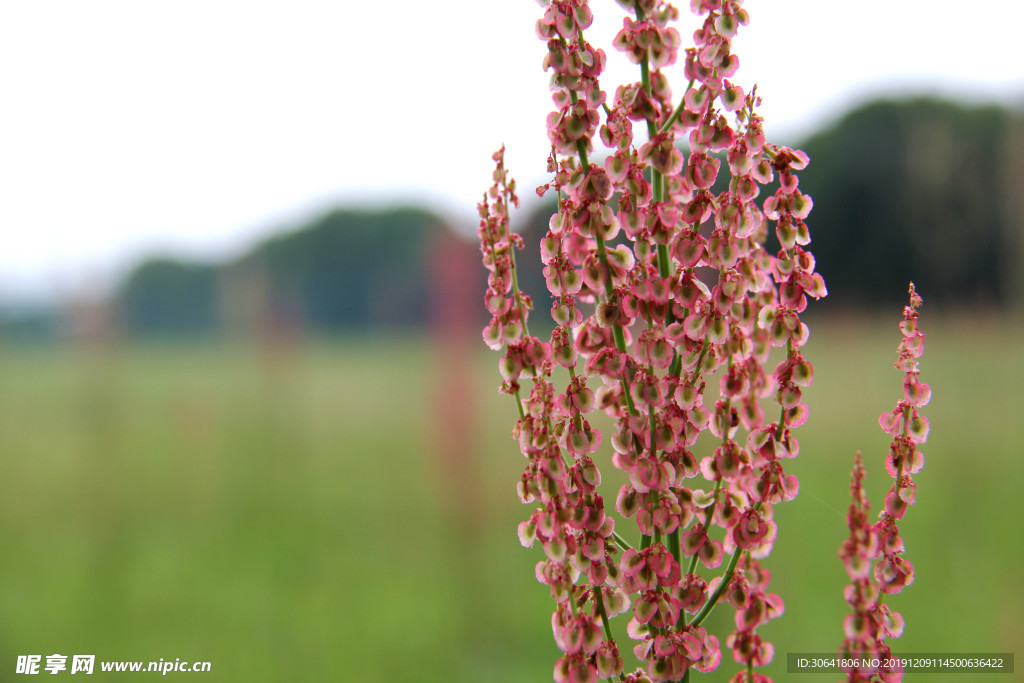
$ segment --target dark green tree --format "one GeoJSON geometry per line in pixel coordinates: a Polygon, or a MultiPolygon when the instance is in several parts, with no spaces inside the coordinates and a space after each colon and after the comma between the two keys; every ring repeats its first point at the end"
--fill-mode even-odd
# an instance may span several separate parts
{"type": "Polygon", "coordinates": [[[1020,136],[1021,120],[1010,110],[995,106],[970,107],[928,98],[905,101],[880,101],[863,106],[799,145],[811,156],[811,164],[801,177],[801,188],[815,199],[812,220],[813,250],[829,287],[831,305],[902,300],[907,282],[913,280],[932,302],[949,304],[1006,303],[1018,296],[1013,274],[1019,269],[1021,216],[1012,209],[1017,183],[1007,171],[1021,156],[1020,136]]]}
{"type": "Polygon", "coordinates": [[[118,306],[121,324],[130,332],[143,335],[192,334],[213,332],[217,327],[218,316],[217,303],[217,289],[218,271],[216,266],[160,258],[145,261],[132,271],[121,291],[118,306]]]}

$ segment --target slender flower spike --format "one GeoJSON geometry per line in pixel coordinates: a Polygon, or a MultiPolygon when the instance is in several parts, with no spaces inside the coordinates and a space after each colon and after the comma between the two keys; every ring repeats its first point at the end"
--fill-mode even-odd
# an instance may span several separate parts
{"type": "MultiPolygon", "coordinates": [[[[769,571],[762,567],[779,533],[772,508],[797,496],[800,484],[788,468],[800,451],[796,431],[809,416],[804,397],[814,379],[813,367],[801,350],[809,337],[802,313],[828,291],[810,252],[807,220],[814,202],[799,189],[798,173],[809,161],[804,152],[766,142],[756,87],[740,84],[733,39],[750,20],[741,0],[694,0],[688,4],[698,24],[690,46],[674,24],[681,11],[665,0],[617,0],[626,11],[610,47],[638,66],[638,80],[607,88],[602,82],[607,54],[587,40],[594,17],[588,0],[543,0],[536,32],[547,48],[541,66],[550,78],[552,107],[546,119],[551,179],[536,191],[557,195],[557,208],[539,247],[555,330],[543,341],[528,332],[531,298],[518,289],[514,255],[522,240],[509,229],[509,209],[518,201],[499,150],[493,184],[480,206],[480,242],[488,278],[486,344],[500,352],[501,391],[514,397],[518,419],[512,432],[526,461],[516,492],[531,508],[518,528],[520,543],[544,553],[535,573],[555,599],[552,630],[561,654],[553,668],[556,681],[677,681],[718,668],[724,653],[719,640],[701,625],[720,601],[736,609],[736,631],[721,640],[747,680],[769,680],[754,669],[772,661],[774,648],[757,629],[783,612],[783,599],[768,590],[769,571]],[[615,642],[608,620],[627,613],[631,649],[615,642]],[[601,491],[602,467],[622,470],[617,495],[601,491]],[[620,521],[636,520],[632,544],[620,521]],[[631,650],[639,661],[625,665],[621,655],[631,650]],[[670,75],[688,81],[674,93],[670,75]],[[772,235],[778,238],[778,252],[765,247],[772,235]],[[778,178],[773,195],[765,189],[778,178]]],[[[885,574],[892,586],[906,578],[908,565],[894,561],[885,574]]],[[[908,483],[888,505],[894,512],[914,499],[908,483]]],[[[910,383],[907,395],[923,401],[924,388],[910,383]]]]}
{"type": "MultiPolygon", "coordinates": [[[[845,638],[839,652],[841,658],[854,660],[864,653],[884,661],[889,651],[884,639],[901,637],[904,626],[903,617],[881,601],[884,595],[897,593],[914,581],[914,567],[902,557],[905,547],[898,524],[915,500],[916,486],[911,477],[923,467],[924,459],[916,447],[928,437],[928,421],[916,411],[930,402],[931,388],[920,381],[918,361],[924,350],[924,335],[918,327],[918,310],[923,302],[911,282],[909,289],[909,304],[904,310],[896,368],[904,373],[904,396],[892,411],[883,413],[879,419],[880,427],[893,437],[886,462],[887,471],[895,479],[878,520],[873,526],[868,523],[868,502],[861,485],[865,475],[860,453],[856,457],[851,487],[852,501],[848,518],[850,536],[840,549],[839,554],[852,581],[846,588],[845,596],[853,611],[844,621],[845,638]],[[877,559],[872,572],[870,564],[877,559]]],[[[846,668],[849,682],[901,681],[903,671],[898,668],[868,668],[846,668]]]]}

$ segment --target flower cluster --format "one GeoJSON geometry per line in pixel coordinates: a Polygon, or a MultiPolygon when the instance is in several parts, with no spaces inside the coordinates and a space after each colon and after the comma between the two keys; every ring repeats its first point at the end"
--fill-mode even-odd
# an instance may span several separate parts
{"type": "Polygon", "coordinates": [[[681,50],[677,8],[660,0],[619,0],[630,12],[612,45],[640,68],[640,81],[618,86],[611,98],[599,81],[608,56],[584,38],[594,16],[586,0],[550,0],[536,28],[548,49],[543,66],[551,75],[554,109],[547,118],[552,180],[537,193],[556,192],[559,206],[540,245],[555,327],[547,342],[529,335],[525,320],[531,304],[516,285],[513,253],[518,238],[508,230],[507,210],[514,196],[498,152],[495,182],[481,206],[480,240],[490,276],[486,301],[493,318],[483,334],[491,348],[504,348],[502,391],[514,395],[519,415],[514,432],[527,463],[518,487],[520,499],[535,508],[518,532],[527,547],[539,542],[546,555],[535,571],[557,602],[551,624],[562,655],[555,667],[555,681],[592,681],[601,676],[653,682],[683,679],[690,668],[710,672],[722,662],[720,642],[701,625],[723,596],[736,610],[736,630],[725,640],[741,670],[735,680],[768,680],[753,669],[771,661],[774,648],[757,633],[758,626],[783,613],[782,598],[768,591],[769,572],[758,563],[769,555],[777,533],[772,506],[797,496],[798,484],[785,462],[800,453],[795,431],[809,416],[802,393],[812,382],[814,370],[801,351],[809,332],[800,318],[809,300],[827,294],[808,247],[811,198],[799,191],[797,174],[809,161],[803,152],[766,143],[756,94],[730,82],[739,65],[731,40],[749,18],[740,0],[692,0],[691,8],[700,21],[692,47],[681,50]],[[615,511],[638,526],[639,542],[632,545],[616,528],[598,488],[608,461],[629,479],[613,497],[615,511]],[[641,667],[628,674],[608,623],[618,613],[629,613],[628,632],[641,667]],[[678,63],[690,85],[674,99],[667,71],[678,63]],[[597,410],[610,417],[613,427],[605,435],[590,421],[597,410]],[[763,187],[778,179],[775,192],[759,201],[763,187]],[[608,149],[602,162],[592,159],[597,143],[608,149]],[[533,378],[528,396],[518,380],[533,378]]]}
{"type": "MultiPolygon", "coordinates": [[[[845,598],[853,610],[844,620],[845,637],[840,653],[846,658],[869,660],[873,658],[887,659],[890,652],[884,638],[899,638],[905,625],[902,616],[882,602],[883,595],[899,592],[914,579],[913,565],[903,558],[904,544],[898,525],[908,507],[914,503],[916,487],[910,476],[922,470],[924,459],[916,447],[927,440],[929,424],[916,410],[930,402],[931,388],[919,380],[918,358],[923,354],[925,336],[918,328],[918,309],[923,301],[910,284],[910,305],[905,307],[896,367],[904,373],[904,397],[891,412],[882,413],[879,420],[881,428],[893,437],[886,463],[889,473],[894,479],[878,521],[872,525],[868,521],[869,505],[862,487],[864,472],[860,452],[856,457],[851,486],[852,501],[848,518],[850,536],[841,547],[839,553],[852,582],[846,587],[845,598]]],[[[902,670],[897,668],[847,670],[849,682],[875,680],[902,681],[902,670]]]]}
{"type": "Polygon", "coordinates": [[[484,265],[489,272],[485,304],[492,318],[483,333],[484,340],[490,348],[497,350],[505,344],[515,344],[520,341],[525,327],[527,311],[531,305],[528,297],[519,292],[515,274],[515,249],[522,249],[522,237],[510,231],[509,222],[510,204],[518,208],[518,198],[515,192],[515,183],[507,174],[504,164],[504,146],[491,157],[497,163],[493,176],[494,182],[478,206],[481,219],[478,236],[483,254],[484,265]]]}

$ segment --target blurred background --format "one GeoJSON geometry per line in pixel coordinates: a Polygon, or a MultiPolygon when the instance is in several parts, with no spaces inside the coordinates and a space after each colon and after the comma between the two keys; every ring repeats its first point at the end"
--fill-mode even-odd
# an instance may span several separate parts
{"type": "MultiPolygon", "coordinates": [[[[490,153],[504,142],[525,203],[512,222],[527,237],[520,283],[537,301],[534,324],[548,323],[536,246],[552,209],[531,191],[545,181],[547,95],[534,3],[388,3],[388,10],[315,1],[257,5],[228,2],[64,2],[0,7],[0,84],[6,104],[0,132],[0,519],[0,680],[12,680],[17,654],[95,654],[99,660],[210,660],[213,680],[547,681],[557,654],[550,632],[551,597],[532,575],[541,551],[521,549],[514,528],[528,513],[514,493],[524,463],[510,434],[516,410],[498,391],[497,357],[482,345],[484,273],[473,238],[475,203],[490,183],[490,153]]],[[[934,388],[926,466],[903,530],[917,582],[889,602],[908,622],[894,650],[910,653],[1011,652],[1022,643],[1019,539],[1024,323],[1024,74],[1013,51],[1023,11],[1010,0],[987,2],[985,17],[950,2],[904,2],[874,14],[789,0],[749,4],[753,22],[737,38],[740,85],[759,84],[769,138],[804,149],[812,160],[800,183],[813,198],[812,247],[831,294],[808,312],[816,383],[807,396],[813,418],[801,431],[800,497],[775,511],[781,533],[767,565],[788,612],[762,632],[777,648],[770,672],[783,680],[786,652],[833,652],[841,641],[846,576],[835,552],[844,539],[852,455],[863,450],[874,510],[888,488],[884,462],[888,441],[876,419],[903,395],[895,360],[900,314],[911,279],[924,298],[922,378],[934,388]]],[[[595,0],[594,42],[607,45],[623,16],[612,0],[595,0]]],[[[619,54],[610,54],[606,89],[637,77],[619,54]]],[[[711,618],[721,638],[732,628],[728,609],[711,618]]],[[[728,656],[710,680],[727,680],[736,669],[728,656]]]]}

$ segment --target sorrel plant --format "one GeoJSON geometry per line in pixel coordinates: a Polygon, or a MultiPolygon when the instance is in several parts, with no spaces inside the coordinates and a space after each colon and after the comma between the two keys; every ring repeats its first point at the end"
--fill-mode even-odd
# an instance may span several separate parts
{"type": "MultiPolygon", "coordinates": [[[[851,485],[852,500],[848,517],[850,537],[840,548],[840,554],[852,583],[846,587],[845,598],[853,610],[844,621],[845,640],[839,654],[845,659],[853,661],[871,660],[892,661],[890,648],[885,642],[886,637],[898,638],[904,630],[903,616],[882,602],[885,595],[898,593],[914,580],[914,569],[910,562],[901,557],[905,547],[897,524],[915,500],[916,486],[911,477],[923,468],[924,458],[917,446],[927,440],[930,424],[917,410],[931,400],[931,388],[919,380],[918,358],[923,354],[925,336],[917,326],[918,310],[923,301],[910,284],[910,303],[904,310],[896,368],[904,373],[904,397],[891,412],[883,412],[879,419],[880,427],[893,437],[885,466],[895,481],[885,499],[884,509],[876,523],[871,526],[868,521],[869,505],[861,485],[865,475],[860,452],[856,456],[851,485]],[[871,561],[877,560],[872,573],[871,561]]],[[[902,679],[902,668],[883,666],[879,668],[854,666],[847,669],[849,681],[897,681],[902,679]]]]}
{"type": "MultiPolygon", "coordinates": [[[[748,91],[731,81],[739,66],[731,41],[749,17],[740,0],[690,0],[700,24],[682,54],[676,7],[658,0],[617,0],[629,12],[612,44],[639,68],[639,81],[619,86],[611,98],[599,82],[607,55],[585,39],[593,16],[587,0],[550,0],[538,22],[555,108],[547,118],[552,180],[537,193],[555,192],[559,204],[539,247],[556,327],[547,341],[531,335],[527,322],[534,302],[518,286],[514,252],[524,244],[508,222],[519,197],[498,150],[492,185],[479,206],[481,248],[489,276],[485,304],[492,317],[482,336],[491,349],[501,350],[501,391],[513,397],[518,415],[513,432],[527,463],[518,487],[519,498],[534,509],[518,530],[523,545],[544,547],[535,576],[549,587],[556,604],[551,624],[561,655],[554,667],[555,681],[681,681],[721,665],[723,643],[703,626],[712,609],[724,601],[735,609],[735,629],[723,639],[739,669],[732,681],[769,681],[758,669],[772,660],[775,648],[758,633],[759,626],[783,614],[783,600],[770,589],[770,572],[762,565],[778,533],[772,508],[798,495],[798,479],[785,468],[800,451],[795,431],[809,418],[802,392],[813,383],[813,367],[801,352],[810,332],[800,317],[810,299],[826,296],[825,282],[815,269],[806,220],[813,202],[799,190],[797,173],[809,162],[804,152],[766,142],[755,87],[748,91]],[[629,673],[609,620],[625,612],[639,667],[629,673]],[[618,523],[606,508],[600,469],[609,463],[627,474],[629,483],[613,494],[618,523]],[[606,438],[586,417],[600,409],[614,425],[606,438]],[[673,94],[669,76],[681,73],[687,84],[681,94],[673,94]],[[639,534],[621,531],[622,520],[634,520],[639,534]],[[595,138],[607,150],[601,162],[594,153],[595,138]],[[761,200],[762,188],[775,181],[778,188],[761,200]]],[[[876,651],[885,636],[897,636],[903,622],[879,598],[912,580],[895,524],[914,497],[910,475],[920,469],[921,419],[915,411],[928,397],[911,359],[920,349],[913,292],[901,355],[907,398],[881,420],[895,438],[888,465],[896,481],[881,521],[869,528],[856,472],[850,538],[842,553],[855,584],[846,594],[855,611],[841,652],[876,651]],[[881,556],[871,580],[864,567],[881,556]]]]}

